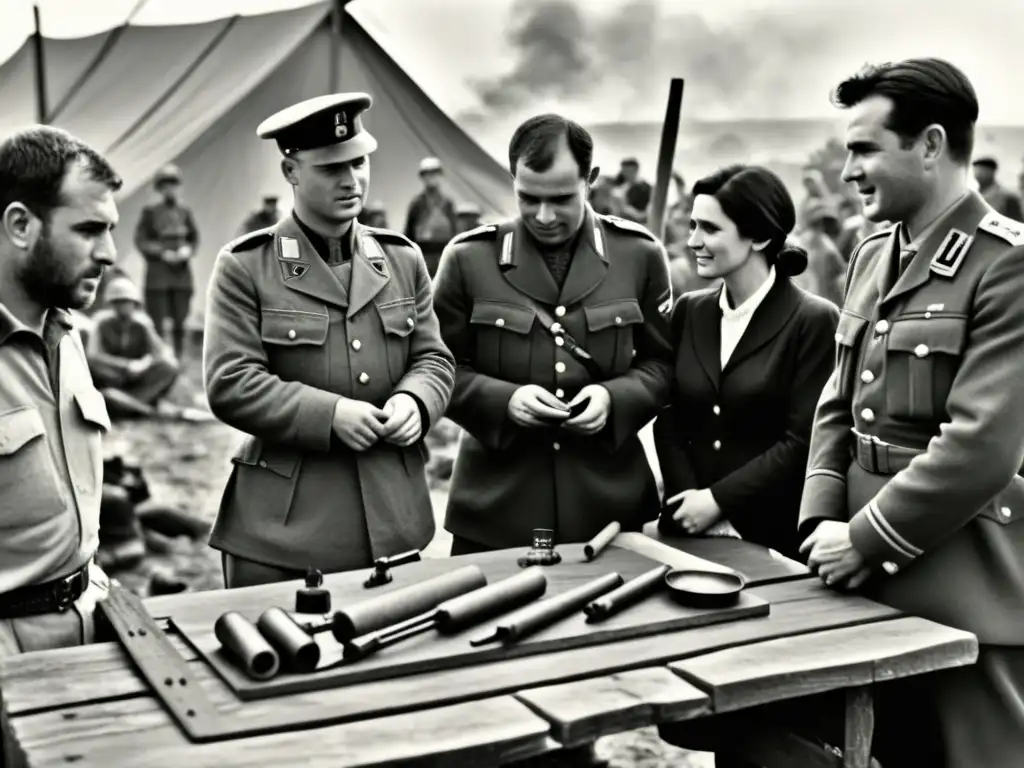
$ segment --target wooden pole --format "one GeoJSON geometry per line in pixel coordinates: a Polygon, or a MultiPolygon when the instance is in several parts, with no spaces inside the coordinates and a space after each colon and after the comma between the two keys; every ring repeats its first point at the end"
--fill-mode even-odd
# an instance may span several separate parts
{"type": "Polygon", "coordinates": [[[44,124],[48,122],[48,107],[44,43],[41,28],[40,10],[38,4],[33,4],[33,10],[35,29],[33,36],[36,80],[37,114],[39,123],[44,124]]]}
{"type": "Polygon", "coordinates": [[[329,92],[334,93],[340,89],[342,35],[343,19],[346,12],[345,7],[350,0],[334,0],[332,8],[331,19],[329,80],[329,92]]]}
{"type": "Polygon", "coordinates": [[[665,119],[662,132],[657,165],[657,174],[650,218],[650,229],[660,239],[664,238],[665,217],[669,186],[672,180],[672,173],[679,128],[684,86],[684,79],[674,77],[671,81],[665,119]]]}

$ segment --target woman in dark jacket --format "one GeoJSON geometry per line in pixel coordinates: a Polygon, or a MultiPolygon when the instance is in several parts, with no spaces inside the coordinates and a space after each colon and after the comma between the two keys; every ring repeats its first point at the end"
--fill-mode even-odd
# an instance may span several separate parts
{"type": "Polygon", "coordinates": [[[654,440],[665,483],[666,506],[658,523],[661,532],[671,535],[736,535],[798,559],[797,521],[815,407],[833,367],[838,307],[797,287],[789,280],[807,267],[807,253],[786,241],[795,223],[795,205],[781,180],[765,167],[734,165],[719,170],[695,183],[688,244],[695,253],[699,276],[722,279],[722,285],[681,295],[673,310],[672,327],[675,362],[671,402],[654,423],[654,440]]]}

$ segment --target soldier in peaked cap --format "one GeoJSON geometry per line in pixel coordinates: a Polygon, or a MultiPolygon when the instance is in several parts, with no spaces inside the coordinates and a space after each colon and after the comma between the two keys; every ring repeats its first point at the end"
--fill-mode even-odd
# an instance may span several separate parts
{"type": "Polygon", "coordinates": [[[990,155],[980,155],[975,158],[972,163],[973,172],[981,194],[989,205],[998,213],[1016,221],[1024,221],[1024,214],[1020,196],[999,184],[996,177],[998,170],[998,163],[995,158],[990,155]]]}
{"type": "Polygon", "coordinates": [[[422,437],[446,410],[454,382],[454,361],[441,339],[433,307],[430,280],[419,248],[399,234],[357,223],[367,193],[371,154],[378,145],[361,121],[372,100],[366,94],[325,95],[295,105],[267,119],[257,128],[259,137],[276,141],[283,155],[281,170],[294,191],[293,212],[275,225],[239,238],[220,251],[210,283],[204,357],[207,396],[214,415],[248,435],[235,457],[210,543],[222,552],[227,588],[298,578],[311,566],[327,573],[366,567],[376,558],[427,546],[435,531],[425,473],[422,437]]]}
{"type": "Polygon", "coordinates": [[[857,185],[867,219],[896,223],[866,240],[852,253],[837,336],[837,365],[817,407],[799,523],[810,564],[829,586],[862,589],[876,600],[906,612],[974,633],[980,642],[978,664],[884,685],[877,692],[878,713],[874,754],[883,765],[1007,768],[1021,765],[1024,745],[1024,481],[1018,476],[1024,452],[1024,226],[995,213],[967,184],[978,102],[972,85],[959,69],[939,59],[917,59],[870,68],[838,86],[834,99],[850,112],[844,180],[857,185]]]}

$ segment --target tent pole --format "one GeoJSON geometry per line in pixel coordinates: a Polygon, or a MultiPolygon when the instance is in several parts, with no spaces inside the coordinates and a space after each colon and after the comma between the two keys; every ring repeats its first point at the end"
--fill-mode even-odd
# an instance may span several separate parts
{"type": "Polygon", "coordinates": [[[330,58],[329,75],[329,92],[333,93],[338,91],[340,86],[341,62],[342,28],[346,5],[349,0],[334,0],[331,15],[330,58]]]}
{"type": "Polygon", "coordinates": [[[684,87],[684,80],[680,78],[672,78],[670,87],[665,120],[662,132],[657,165],[657,174],[650,219],[650,229],[660,239],[664,239],[665,217],[668,193],[677,142],[684,87]]]}
{"type": "Polygon", "coordinates": [[[33,4],[33,10],[35,29],[33,37],[36,78],[36,88],[38,121],[41,125],[47,123],[48,113],[44,41],[41,28],[40,10],[38,4],[33,4]]]}

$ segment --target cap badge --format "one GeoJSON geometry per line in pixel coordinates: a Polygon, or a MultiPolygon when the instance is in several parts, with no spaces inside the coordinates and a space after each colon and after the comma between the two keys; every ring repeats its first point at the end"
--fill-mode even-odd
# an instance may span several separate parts
{"type": "Polygon", "coordinates": [[[335,127],[334,132],[336,138],[341,139],[345,138],[348,133],[348,127],[344,120],[346,116],[344,112],[335,113],[335,127]]]}

